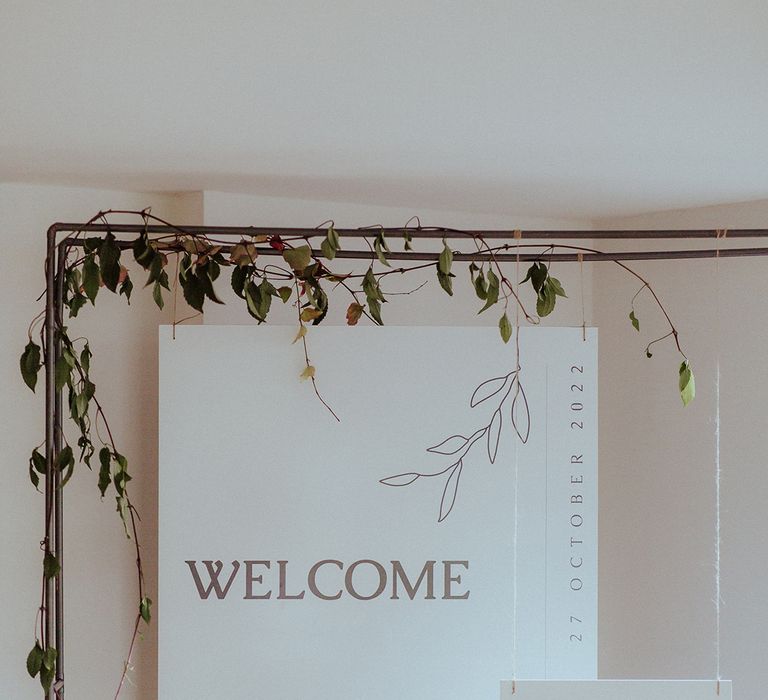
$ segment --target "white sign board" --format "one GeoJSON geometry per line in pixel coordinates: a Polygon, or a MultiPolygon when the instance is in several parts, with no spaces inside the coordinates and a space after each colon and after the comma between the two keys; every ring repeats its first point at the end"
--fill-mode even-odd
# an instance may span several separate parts
{"type": "Polygon", "coordinates": [[[342,419],[339,424],[314,395],[312,384],[298,379],[305,363],[301,344],[291,345],[294,328],[193,326],[161,329],[160,375],[159,694],[161,700],[231,698],[347,700],[496,698],[503,677],[596,677],[597,558],[596,333],[592,329],[584,342],[581,329],[526,329],[521,332],[521,372],[516,374],[514,344],[504,345],[495,328],[310,328],[308,342],[320,392],[342,419]],[[518,464],[517,613],[515,617],[515,456],[518,464]]]}
{"type": "Polygon", "coordinates": [[[698,681],[658,680],[609,680],[587,681],[530,681],[503,681],[501,687],[501,700],[732,700],[732,681],[722,681],[718,684],[715,680],[698,681]]]}

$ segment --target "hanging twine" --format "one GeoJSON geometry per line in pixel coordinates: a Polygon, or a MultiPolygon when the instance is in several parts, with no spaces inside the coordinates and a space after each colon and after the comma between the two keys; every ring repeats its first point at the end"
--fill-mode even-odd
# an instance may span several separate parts
{"type": "MultiPolygon", "coordinates": [[[[519,441],[515,438],[514,445],[514,473],[513,480],[514,496],[513,551],[513,626],[512,671],[512,695],[516,694],[517,652],[518,592],[518,503],[519,481],[519,441]]],[[[520,345],[519,341],[520,325],[520,306],[516,303],[515,320],[516,352],[516,369],[518,373],[518,387],[519,385],[520,357],[520,345]]],[[[522,232],[519,228],[513,232],[516,243],[516,279],[520,280],[520,244],[522,237],[522,232]]]]}
{"type": "Polygon", "coordinates": [[[581,293],[581,303],[582,325],[582,336],[583,342],[586,342],[586,328],[585,311],[584,288],[584,273],[583,264],[584,260],[583,256],[583,252],[579,251],[577,254],[577,258],[579,263],[580,281],[581,293]]]}
{"type": "Polygon", "coordinates": [[[513,630],[512,665],[512,694],[516,694],[517,656],[517,632],[518,610],[518,501],[519,479],[519,442],[516,438],[514,452],[514,514],[513,537],[513,630]]]}
{"type": "Polygon", "coordinates": [[[720,241],[725,239],[727,235],[727,229],[716,229],[716,254],[715,258],[716,268],[716,331],[717,345],[715,387],[715,495],[716,507],[715,530],[715,646],[716,668],[716,685],[717,695],[720,696],[721,674],[721,610],[722,604],[721,583],[721,454],[720,437],[721,433],[720,400],[720,359],[721,339],[720,316],[720,241]]]}

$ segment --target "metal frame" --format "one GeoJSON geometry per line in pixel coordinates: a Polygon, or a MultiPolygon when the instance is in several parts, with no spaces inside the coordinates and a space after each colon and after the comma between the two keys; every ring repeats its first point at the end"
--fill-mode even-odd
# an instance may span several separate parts
{"type": "MultiPolygon", "coordinates": [[[[47,232],[45,315],[45,445],[47,466],[45,480],[45,529],[47,542],[62,567],[56,577],[45,581],[42,614],[43,644],[48,645],[52,641],[58,652],[56,678],[45,700],[64,697],[64,626],[63,491],[60,487],[60,475],[54,468],[54,460],[61,447],[63,421],[62,392],[55,389],[55,365],[62,347],[55,331],[63,319],[63,275],[68,247],[84,245],[82,240],[70,234],[57,243],[58,234],[104,233],[123,234],[189,234],[212,238],[227,237],[247,238],[261,234],[309,238],[324,235],[324,230],[316,228],[187,226],[154,224],[54,223],[47,232]]],[[[376,226],[358,229],[336,229],[342,237],[361,239],[382,232],[386,235],[400,236],[407,231],[414,239],[454,239],[481,238],[496,241],[507,240],[506,249],[517,252],[518,247],[547,247],[552,241],[637,240],[665,240],[718,239],[716,249],[629,251],[604,253],[594,250],[548,254],[547,259],[553,262],[657,260],[768,256],[768,247],[720,247],[724,240],[768,238],[768,229],[622,230],[577,231],[573,230],[522,231],[508,230],[461,230],[439,227],[410,227],[388,228],[376,226]]],[[[394,252],[387,255],[388,259],[403,261],[437,261],[439,254],[428,252],[394,252]]],[[[541,258],[541,251],[534,253],[496,253],[496,261],[533,261],[541,258]]],[[[372,260],[376,253],[368,250],[339,250],[337,258],[372,260]]],[[[462,254],[456,253],[453,260],[461,262],[488,260],[484,253],[462,254]]],[[[282,255],[278,250],[266,246],[257,248],[259,255],[282,255]]],[[[117,241],[122,249],[130,248],[129,241],[117,241]]]]}

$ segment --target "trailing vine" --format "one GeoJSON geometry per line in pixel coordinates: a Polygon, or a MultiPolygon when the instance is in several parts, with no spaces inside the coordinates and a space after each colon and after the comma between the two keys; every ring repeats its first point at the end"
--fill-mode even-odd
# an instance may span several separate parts
{"type": "MultiPolygon", "coordinates": [[[[413,232],[426,230],[416,216],[400,230],[372,227],[360,230],[370,250],[370,261],[363,271],[339,272],[333,269],[343,243],[333,221],[324,222],[312,235],[255,234],[233,242],[191,232],[154,216],[149,210],[100,212],[62,242],[59,248],[63,261],[58,279],[66,318],[54,317],[55,340],[60,348],[54,369],[55,389],[66,397],[66,408],[77,439],[70,444],[65,435],[52,463],[64,488],[79,462],[98,471],[97,486],[102,499],[111,494],[127,537],[132,540],[136,555],[137,599],[135,626],[115,697],[119,696],[130,671],[132,654],[142,623],[150,624],[153,603],[146,590],[137,522],[140,518],[129,494],[129,461],[120,450],[90,375],[92,353],[88,339],[70,333],[69,325],[90,302],[91,307],[105,291],[123,297],[129,305],[135,289],[134,276],[124,261],[128,254],[143,271],[156,306],[163,309],[170,295],[174,311],[174,325],[188,319],[175,319],[178,289],[189,306],[199,315],[208,303],[223,304],[215,289],[224,268],[228,268],[231,288],[258,325],[266,322],[274,304],[294,304],[298,328],[294,343],[301,343],[305,365],[300,377],[309,381],[319,401],[339,420],[320,392],[308,345],[308,329],[323,322],[329,312],[329,288],[340,288],[350,296],[345,316],[347,324],[354,327],[364,317],[375,325],[384,325],[384,305],[397,293],[385,290],[391,276],[432,268],[439,286],[451,297],[454,293],[454,251],[444,237],[442,251],[423,263],[393,268],[391,247],[400,236],[404,251],[412,251],[413,232]],[[144,228],[132,241],[120,241],[110,229],[110,215],[134,216],[144,228]],[[105,235],[92,236],[88,230],[95,223],[101,224],[105,235]],[[150,233],[150,227],[163,226],[163,234],[150,233]],[[311,246],[314,238],[321,238],[319,248],[311,246]]],[[[594,253],[600,252],[579,246],[523,244],[516,233],[516,242],[492,246],[482,235],[449,229],[438,229],[453,238],[465,236],[475,257],[468,267],[470,284],[483,313],[496,308],[500,336],[506,344],[519,330],[520,318],[533,325],[552,313],[566,293],[560,281],[551,274],[551,254],[558,249],[594,253]],[[519,279],[519,256],[522,249],[539,251],[523,279],[519,279]],[[498,256],[509,250],[518,252],[514,278],[510,278],[498,256]],[[528,310],[520,295],[521,286],[529,284],[536,298],[535,313],[528,310]],[[514,310],[514,323],[510,320],[510,304],[514,310]]],[[[381,480],[387,485],[402,486],[421,478],[448,474],[440,510],[441,521],[452,509],[464,454],[483,437],[491,463],[497,450],[502,403],[512,394],[512,414],[527,403],[520,381],[519,346],[516,367],[511,373],[484,383],[473,395],[472,407],[498,394],[504,396],[489,423],[468,437],[453,436],[428,450],[443,455],[463,454],[449,466],[435,474],[400,474],[381,480]]],[[[57,651],[45,634],[42,619],[46,608],[45,583],[59,575],[60,565],[51,546],[50,514],[41,544],[43,592],[35,623],[35,643],[27,658],[27,669],[48,694],[56,677],[57,651]]],[[[695,397],[694,376],[672,320],[648,281],[621,262],[613,261],[643,284],[631,302],[630,323],[640,332],[634,301],[642,291],[649,292],[670,328],[668,333],[647,343],[646,354],[650,359],[652,346],[671,337],[682,359],[678,371],[678,387],[684,406],[695,397]]],[[[28,341],[19,361],[25,385],[35,391],[45,349],[45,310],[28,327],[28,341]]],[[[28,466],[29,478],[36,489],[47,472],[46,458],[40,451],[42,444],[32,450],[28,466]]],[[[528,427],[514,426],[522,441],[527,440],[528,427]]]]}

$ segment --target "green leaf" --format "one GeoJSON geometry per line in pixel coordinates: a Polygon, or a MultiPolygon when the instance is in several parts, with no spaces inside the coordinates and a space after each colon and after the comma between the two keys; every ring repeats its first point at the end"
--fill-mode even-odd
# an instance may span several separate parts
{"type": "Polygon", "coordinates": [[[324,257],[329,260],[333,260],[336,255],[336,249],[328,238],[327,238],[322,241],[321,246],[321,251],[324,257]]]}
{"type": "Polygon", "coordinates": [[[142,618],[146,624],[149,624],[151,620],[151,614],[152,600],[146,596],[141,599],[139,611],[142,618]]]}
{"type": "Polygon", "coordinates": [[[275,291],[274,286],[267,280],[264,278],[259,286],[260,297],[259,312],[260,317],[266,320],[271,307],[272,296],[275,291]]]}
{"type": "Polygon", "coordinates": [[[210,262],[205,265],[198,267],[195,277],[199,280],[205,295],[214,303],[223,304],[216,294],[213,284],[219,273],[219,266],[214,262],[210,262]]]}
{"type": "Polygon", "coordinates": [[[688,360],[684,360],[681,364],[679,370],[679,389],[683,405],[686,406],[695,398],[695,378],[689,362],[688,360]]]}
{"type": "Polygon", "coordinates": [[[384,253],[386,251],[388,254],[390,251],[383,232],[379,232],[374,241],[374,249],[378,259],[381,264],[389,267],[391,266],[384,253]]]}
{"type": "Polygon", "coordinates": [[[34,487],[39,491],[39,486],[40,480],[38,475],[32,468],[32,466],[30,462],[29,473],[30,480],[34,487]]]}
{"type": "MultiPolygon", "coordinates": [[[[128,464],[126,456],[116,452],[112,455],[118,467],[117,471],[122,472],[126,472],[128,464]]],[[[129,476],[127,480],[131,479],[129,476]]]]}
{"type": "MultiPolygon", "coordinates": [[[[202,312],[205,301],[205,288],[201,279],[196,274],[191,274],[184,278],[180,285],[186,302],[196,311],[202,312]]],[[[232,288],[235,289],[235,275],[243,268],[236,267],[232,274],[232,288]]]]}
{"type": "Polygon", "coordinates": [[[66,468],[74,459],[72,448],[69,445],[65,445],[57,455],[54,461],[54,468],[60,471],[66,468]]]}
{"type": "Polygon", "coordinates": [[[51,686],[54,679],[54,671],[47,669],[43,666],[40,671],[40,682],[46,696],[50,691],[51,686]]]}
{"type": "Polygon", "coordinates": [[[314,293],[314,305],[322,314],[313,320],[313,325],[319,325],[326,317],[328,310],[328,298],[324,290],[318,285],[314,293]]]}
{"type": "Polygon", "coordinates": [[[71,477],[74,469],[75,463],[73,452],[71,447],[67,445],[58,454],[54,462],[54,468],[63,473],[62,474],[61,487],[65,485],[71,477]]]}
{"type": "Polygon", "coordinates": [[[194,274],[194,264],[191,257],[187,252],[182,257],[179,263],[179,281],[183,284],[186,279],[190,274],[194,274]]]}
{"type": "Polygon", "coordinates": [[[547,284],[549,285],[556,296],[560,296],[566,298],[568,298],[559,280],[556,278],[549,276],[547,280],[547,284]]]}
{"type": "Polygon", "coordinates": [[[292,295],[292,288],[287,286],[281,286],[277,291],[283,303],[287,303],[292,295]]]}
{"type": "Polygon", "coordinates": [[[477,313],[481,313],[488,309],[492,306],[497,303],[499,296],[499,280],[492,270],[489,270],[487,274],[487,282],[486,303],[482,309],[477,313]]]}
{"type": "Polygon", "coordinates": [[[378,325],[384,325],[381,316],[381,304],[376,298],[368,297],[368,306],[369,312],[371,316],[378,325]]]}
{"type": "Polygon", "coordinates": [[[49,579],[53,578],[60,572],[60,566],[58,561],[51,551],[47,551],[44,556],[43,565],[44,578],[49,579]]]}
{"type": "Polygon", "coordinates": [[[544,288],[548,275],[548,270],[545,264],[541,262],[534,262],[529,269],[526,276],[520,284],[522,284],[529,280],[530,280],[533,288],[538,296],[544,288]]]}
{"type": "Polygon", "coordinates": [[[500,333],[504,343],[508,343],[511,337],[512,333],[512,327],[506,312],[505,312],[499,321],[499,325],[500,333]]]}
{"type": "Polygon", "coordinates": [[[160,282],[156,282],[153,287],[153,299],[158,308],[162,310],[164,306],[164,301],[162,293],[162,286],[160,282]]]}
{"type": "Polygon", "coordinates": [[[70,267],[66,272],[66,281],[65,292],[68,291],[75,293],[79,293],[82,284],[81,271],[78,267],[70,267]]]}
{"type": "Polygon", "coordinates": [[[83,382],[83,389],[82,393],[88,398],[88,400],[92,399],[95,394],[95,388],[96,390],[95,384],[88,379],[83,382]]]}
{"type": "Polygon", "coordinates": [[[54,647],[49,647],[44,651],[43,660],[43,667],[51,671],[55,670],[57,658],[57,651],[54,647]]]}
{"type": "Polygon", "coordinates": [[[62,478],[59,487],[62,488],[66,485],[72,476],[74,471],[75,463],[74,458],[69,464],[67,470],[62,476],[62,478]]]}
{"type": "Polygon", "coordinates": [[[487,299],[487,286],[485,278],[481,270],[480,272],[474,280],[474,286],[475,292],[478,298],[484,301],[487,299]]]}
{"type": "Polygon", "coordinates": [[[283,258],[291,267],[296,272],[300,272],[310,265],[312,259],[311,250],[308,244],[295,248],[285,248],[283,251],[283,258]]]}
{"type": "Polygon", "coordinates": [[[57,649],[50,647],[43,652],[42,665],[40,669],[40,677],[41,685],[47,695],[50,690],[50,688],[55,676],[56,663],[57,659],[57,649]]]}
{"type": "Polygon", "coordinates": [[[148,238],[146,234],[141,234],[134,242],[132,247],[135,259],[145,270],[149,268],[157,254],[153,247],[149,243],[148,238]]]}
{"type": "Polygon", "coordinates": [[[92,253],[97,252],[101,245],[104,240],[100,237],[95,236],[93,237],[89,237],[85,239],[83,248],[86,253],[92,253]]]}
{"type": "MultiPolygon", "coordinates": [[[[231,286],[236,295],[244,300],[244,289],[252,268],[235,266],[232,271],[231,278],[231,286]]],[[[184,286],[183,281],[182,284],[184,286]]]]}
{"type": "Polygon", "coordinates": [[[96,262],[93,254],[86,257],[83,266],[83,280],[82,284],[83,290],[90,301],[94,303],[100,287],[100,274],[99,267],[96,262]]]}
{"type": "Polygon", "coordinates": [[[554,309],[556,301],[556,294],[550,286],[546,285],[537,298],[537,314],[541,317],[549,316],[554,309]]]}
{"type": "Polygon", "coordinates": [[[369,299],[373,298],[379,301],[383,301],[384,299],[381,293],[379,284],[373,272],[373,268],[369,267],[365,275],[362,283],[363,291],[369,299]]]}
{"type": "Polygon", "coordinates": [[[46,459],[37,449],[33,450],[30,460],[30,463],[38,473],[45,475],[47,471],[47,464],[46,459]]]}
{"type": "Polygon", "coordinates": [[[260,286],[265,294],[267,294],[273,297],[278,297],[280,296],[277,290],[271,282],[266,278],[264,278],[260,286]]]}
{"type": "Polygon", "coordinates": [[[249,281],[245,288],[245,296],[247,305],[247,309],[251,316],[257,319],[260,323],[264,321],[264,318],[261,314],[262,303],[260,290],[253,281],[249,281]]]}
{"type": "Polygon", "coordinates": [[[133,285],[132,280],[127,275],[124,280],[120,286],[119,294],[125,296],[128,303],[130,304],[130,300],[133,289],[133,285]]]}
{"type": "Polygon", "coordinates": [[[453,254],[450,248],[444,242],[444,247],[439,257],[438,266],[439,271],[445,275],[450,275],[453,258],[453,254]]]}
{"type": "Polygon", "coordinates": [[[60,390],[70,382],[71,369],[66,359],[62,356],[56,359],[55,370],[55,387],[58,392],[60,390]]]}
{"type": "Polygon", "coordinates": [[[106,287],[112,292],[116,292],[119,281],[120,273],[120,266],[119,262],[121,253],[120,249],[116,242],[113,234],[107,233],[99,248],[99,270],[103,281],[106,287]]]}
{"type": "Polygon", "coordinates": [[[75,420],[82,418],[87,414],[88,406],[88,397],[84,393],[80,393],[75,396],[74,405],[74,416],[75,420]]]}
{"type": "Polygon", "coordinates": [[[453,295],[452,284],[452,279],[453,275],[444,273],[441,269],[437,268],[437,274],[438,280],[441,286],[445,292],[451,296],[453,295]]]}
{"type": "Polygon", "coordinates": [[[108,447],[105,446],[100,449],[99,454],[100,467],[98,483],[98,487],[101,493],[101,497],[103,498],[111,482],[111,453],[108,447]]]}
{"type": "Polygon", "coordinates": [[[118,495],[116,498],[116,512],[118,512],[120,518],[123,523],[126,537],[130,539],[130,533],[128,529],[128,506],[127,499],[122,495],[118,495]]]}
{"type": "Polygon", "coordinates": [[[30,340],[20,358],[20,368],[23,379],[26,385],[34,392],[35,390],[39,370],[41,366],[41,348],[36,344],[30,340]]]}
{"type": "Polygon", "coordinates": [[[44,654],[43,650],[37,641],[29,654],[26,661],[27,672],[29,673],[30,677],[34,678],[40,671],[42,667],[44,654]]]}
{"type": "Polygon", "coordinates": [[[332,225],[328,230],[327,237],[336,251],[341,249],[340,241],[340,237],[338,233],[332,225]]]}
{"type": "Polygon", "coordinates": [[[163,273],[166,260],[165,255],[157,253],[153,258],[149,266],[149,273],[146,285],[147,286],[154,283],[161,283],[163,273]]]}
{"type": "Polygon", "coordinates": [[[82,434],[79,438],[77,443],[81,450],[80,455],[80,460],[84,462],[89,469],[91,469],[91,459],[94,453],[93,445],[87,434],[82,434]]]}
{"type": "Polygon", "coordinates": [[[74,369],[76,363],[76,359],[70,346],[68,345],[63,348],[61,355],[64,359],[70,368],[74,369]]]}
{"type": "Polygon", "coordinates": [[[113,482],[116,491],[119,496],[124,496],[127,483],[132,477],[124,470],[116,470],[113,476],[113,482]]]}
{"type": "Polygon", "coordinates": [[[69,313],[70,317],[76,317],[79,311],[85,304],[88,298],[82,294],[78,293],[74,295],[68,303],[69,313]]]}
{"type": "Polygon", "coordinates": [[[92,357],[92,353],[90,350],[89,344],[86,342],[80,354],[80,363],[84,372],[88,374],[90,370],[90,360],[92,357]]]}
{"type": "Polygon", "coordinates": [[[639,332],[640,328],[639,321],[636,316],[634,310],[632,310],[629,315],[632,325],[635,329],[635,330],[639,332]]]}

